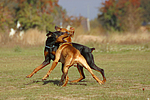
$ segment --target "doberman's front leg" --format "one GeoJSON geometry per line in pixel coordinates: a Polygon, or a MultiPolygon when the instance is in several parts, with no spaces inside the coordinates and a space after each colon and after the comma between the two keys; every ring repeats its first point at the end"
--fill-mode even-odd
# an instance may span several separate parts
{"type": "Polygon", "coordinates": [[[44,52],[45,60],[41,65],[34,69],[32,73],[25,77],[29,78],[33,76],[36,72],[43,68],[47,65],[50,64],[51,59],[49,55],[48,56],[49,52],[45,50],[44,52]]]}
{"type": "Polygon", "coordinates": [[[48,72],[47,73],[42,79],[42,80],[46,80],[47,76],[48,78],[49,76],[52,71],[56,66],[58,62],[53,61],[52,65],[48,72]]]}
{"type": "Polygon", "coordinates": [[[51,63],[48,61],[44,61],[41,65],[34,69],[32,73],[25,77],[30,78],[36,73],[36,72],[43,68],[47,65],[51,63]]]}

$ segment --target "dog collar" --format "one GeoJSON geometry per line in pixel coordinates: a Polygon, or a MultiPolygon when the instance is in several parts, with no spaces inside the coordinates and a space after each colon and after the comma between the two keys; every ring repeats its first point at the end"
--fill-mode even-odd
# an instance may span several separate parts
{"type": "Polygon", "coordinates": [[[45,45],[46,48],[52,48],[56,46],[53,45],[52,47],[48,46],[45,45]]]}

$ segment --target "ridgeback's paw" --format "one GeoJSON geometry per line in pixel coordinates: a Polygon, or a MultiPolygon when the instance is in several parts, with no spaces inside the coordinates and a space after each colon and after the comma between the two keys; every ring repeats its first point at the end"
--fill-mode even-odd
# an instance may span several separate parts
{"type": "Polygon", "coordinates": [[[42,78],[42,81],[48,80],[46,78],[42,78]]]}
{"type": "Polygon", "coordinates": [[[46,80],[47,77],[49,77],[49,75],[45,75],[42,79],[42,80],[46,80]]]}
{"type": "Polygon", "coordinates": [[[64,83],[64,84],[60,86],[63,87],[64,87],[68,84],[64,83]]]}
{"type": "Polygon", "coordinates": [[[74,83],[80,82],[78,80],[74,80],[69,82],[74,83]]]}

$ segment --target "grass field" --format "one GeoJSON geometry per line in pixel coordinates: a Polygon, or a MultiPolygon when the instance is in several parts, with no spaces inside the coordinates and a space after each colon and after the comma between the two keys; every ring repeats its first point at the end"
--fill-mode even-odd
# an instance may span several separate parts
{"type": "MultiPolygon", "coordinates": [[[[35,68],[42,63],[44,59],[43,52],[43,47],[39,47],[37,48],[33,47],[29,48],[24,48],[16,47],[14,48],[0,48],[0,100],[47,100],[51,99],[72,100],[80,99],[103,100],[142,100],[148,100],[150,97],[150,50],[130,50],[132,49],[116,51],[102,52],[98,51],[93,52],[96,64],[100,67],[104,69],[107,80],[104,85],[99,85],[85,69],[84,70],[86,77],[82,82],[74,83],[68,83],[66,87],[62,87],[58,86],[58,84],[62,74],[61,69],[61,63],[54,69],[49,78],[45,82],[41,81],[42,77],[46,74],[50,67],[49,65],[41,70],[37,73],[31,78],[26,78],[26,75],[30,74],[33,70],[35,68]]],[[[71,67],[69,70],[69,77],[71,81],[80,77],[76,67],[71,67]]],[[[95,75],[102,79],[101,74],[95,71],[94,70],[95,75]]],[[[131,47],[133,45],[128,45],[131,47]]]]}

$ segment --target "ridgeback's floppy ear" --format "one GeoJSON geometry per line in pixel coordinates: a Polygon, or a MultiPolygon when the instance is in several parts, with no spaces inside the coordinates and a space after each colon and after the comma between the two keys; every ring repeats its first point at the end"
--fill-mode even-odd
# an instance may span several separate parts
{"type": "Polygon", "coordinates": [[[75,36],[74,35],[75,28],[71,27],[70,28],[69,34],[70,33],[71,33],[71,37],[75,36]]]}
{"type": "Polygon", "coordinates": [[[70,30],[74,31],[75,29],[76,28],[70,27],[70,30]]]}
{"type": "Polygon", "coordinates": [[[45,35],[48,36],[53,34],[54,33],[50,31],[45,35]]]}
{"type": "Polygon", "coordinates": [[[58,31],[62,30],[61,29],[60,27],[56,26],[55,25],[55,30],[58,31]]]}

